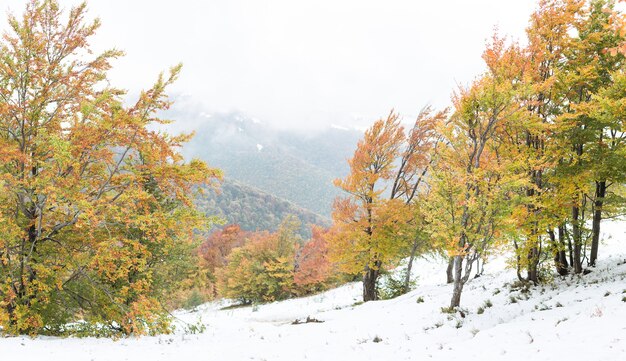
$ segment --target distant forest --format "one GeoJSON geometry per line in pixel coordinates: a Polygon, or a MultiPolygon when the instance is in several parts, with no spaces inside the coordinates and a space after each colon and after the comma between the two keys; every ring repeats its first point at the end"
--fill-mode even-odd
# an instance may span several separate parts
{"type": "Polygon", "coordinates": [[[310,237],[310,224],[325,226],[331,225],[329,219],[302,208],[288,201],[262,191],[253,187],[244,185],[232,179],[226,179],[217,190],[206,190],[196,198],[196,204],[201,211],[207,214],[218,216],[230,224],[238,224],[243,230],[250,231],[269,230],[273,231],[277,230],[282,220],[289,215],[296,216],[302,224],[299,233],[306,238],[310,237]]]}

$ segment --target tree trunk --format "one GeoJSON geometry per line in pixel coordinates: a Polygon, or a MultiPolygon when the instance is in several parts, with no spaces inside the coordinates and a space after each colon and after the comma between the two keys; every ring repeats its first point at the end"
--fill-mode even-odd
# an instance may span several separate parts
{"type": "Polygon", "coordinates": [[[577,274],[582,273],[581,249],[582,247],[582,234],[579,223],[579,207],[575,205],[572,209],[572,225],[573,229],[572,234],[574,250],[573,260],[574,272],[577,274]]]}
{"type": "Polygon", "coordinates": [[[514,238],[513,241],[515,251],[516,269],[516,275],[519,281],[524,281],[524,280],[521,273],[522,264],[520,263],[522,262],[518,245],[516,240],[514,238]]]}
{"type": "MultiPolygon", "coordinates": [[[[574,263],[573,259],[573,248],[571,238],[568,234],[567,236],[567,243],[569,258],[569,265],[573,267],[574,263]]],[[[566,230],[566,226],[564,224],[563,228],[564,232],[566,230]]]]}
{"type": "Polygon", "coordinates": [[[376,282],[379,275],[379,270],[380,264],[378,264],[377,269],[373,269],[368,266],[365,270],[363,277],[363,302],[378,300],[378,294],[376,286],[376,282]]]}
{"type": "Polygon", "coordinates": [[[561,274],[560,271],[561,266],[560,263],[560,258],[559,254],[560,250],[559,245],[556,240],[555,232],[551,229],[549,229],[548,232],[550,238],[550,242],[553,250],[554,259],[554,263],[557,273],[561,274]]]}
{"type": "Polygon", "coordinates": [[[606,181],[596,182],[596,188],[594,206],[594,211],[592,225],[592,239],[589,263],[590,266],[595,267],[598,251],[600,231],[601,222],[602,218],[602,210],[604,199],[606,192],[606,181]]]}
{"type": "Polygon", "coordinates": [[[559,225],[558,230],[558,241],[553,230],[548,231],[553,249],[554,261],[555,267],[558,274],[562,276],[567,275],[568,271],[568,267],[567,258],[565,250],[565,246],[563,236],[563,227],[559,225]]]}
{"type": "Polygon", "coordinates": [[[411,276],[412,264],[414,260],[419,243],[417,237],[414,241],[408,263],[404,282],[404,291],[405,293],[409,291],[410,283],[411,276]]]}
{"type": "Polygon", "coordinates": [[[539,251],[537,247],[533,246],[529,251],[528,255],[527,275],[527,280],[532,282],[537,285],[539,281],[538,278],[538,271],[539,251]]]}
{"type": "Polygon", "coordinates": [[[567,259],[567,255],[565,251],[566,244],[565,243],[565,225],[562,225],[558,227],[558,239],[560,247],[559,258],[561,264],[563,268],[564,272],[562,275],[566,275],[568,272],[568,268],[571,263],[569,265],[567,259]]]}
{"type": "Polygon", "coordinates": [[[450,257],[448,261],[448,265],[446,270],[447,280],[447,284],[450,284],[454,282],[453,267],[454,269],[454,257],[450,257]]]}
{"type": "MultiPolygon", "coordinates": [[[[527,242],[531,243],[526,256],[526,260],[527,280],[537,284],[538,280],[539,246],[541,241],[537,224],[536,217],[535,217],[531,224],[530,235],[528,235],[527,242]]],[[[526,194],[529,199],[535,199],[539,192],[535,192],[535,189],[541,189],[541,171],[532,170],[529,175],[532,180],[533,186],[527,188],[526,194]]],[[[527,145],[537,150],[539,145],[538,138],[529,133],[527,136],[527,145]]],[[[532,202],[526,206],[529,214],[537,215],[539,211],[535,205],[532,202]]]]}
{"type": "Polygon", "coordinates": [[[462,267],[463,257],[459,255],[454,257],[454,276],[453,289],[453,293],[450,305],[450,309],[455,308],[460,306],[461,295],[464,284],[462,277],[462,267]]]}

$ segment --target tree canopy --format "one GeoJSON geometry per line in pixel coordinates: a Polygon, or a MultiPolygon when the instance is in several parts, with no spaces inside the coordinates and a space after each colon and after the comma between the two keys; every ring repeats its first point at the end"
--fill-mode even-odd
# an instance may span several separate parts
{"type": "Polygon", "coordinates": [[[160,75],[152,87],[142,92],[132,105],[125,105],[124,92],[109,85],[106,77],[112,61],[123,54],[116,49],[93,55],[89,42],[100,25],[98,20],[87,22],[84,3],[63,14],[55,0],[32,0],[27,5],[22,17],[9,16],[10,31],[0,42],[0,214],[0,325],[9,333],[59,333],[67,323],[78,319],[117,332],[137,334],[168,330],[168,321],[160,304],[172,275],[169,267],[175,256],[194,243],[194,230],[205,228],[210,220],[198,213],[192,203],[192,185],[210,182],[220,177],[220,172],[199,161],[184,162],[178,150],[190,135],[173,136],[157,130],[157,125],[168,123],[157,115],[170,106],[165,89],[179,76],[180,65],[173,67],[167,75],[160,75]]]}

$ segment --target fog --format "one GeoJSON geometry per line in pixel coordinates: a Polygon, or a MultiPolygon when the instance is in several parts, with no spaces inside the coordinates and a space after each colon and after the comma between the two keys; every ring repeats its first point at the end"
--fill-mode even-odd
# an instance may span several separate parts
{"type": "MultiPolygon", "coordinates": [[[[131,94],[150,85],[159,73],[180,62],[184,64],[182,75],[171,91],[184,104],[201,104],[206,112],[240,112],[280,128],[299,129],[315,129],[334,124],[345,126],[363,126],[395,109],[410,119],[427,103],[439,108],[448,105],[451,92],[459,85],[467,84],[484,69],[480,56],[486,41],[497,27],[501,33],[516,39],[523,38],[528,17],[536,5],[534,0],[444,0],[436,1],[406,0],[320,0],[312,1],[278,0],[271,1],[253,0],[168,1],[154,0],[90,0],[88,4],[90,17],[100,17],[103,25],[91,44],[98,50],[114,47],[126,51],[127,55],[114,63],[110,76],[112,84],[129,90],[131,94]]],[[[23,10],[24,0],[3,0],[0,11],[11,9],[17,15],[23,10]]],[[[67,8],[78,1],[60,0],[61,5],[67,8]]],[[[0,28],[7,29],[4,15],[0,28]]],[[[193,128],[192,121],[181,128],[193,128]]]]}

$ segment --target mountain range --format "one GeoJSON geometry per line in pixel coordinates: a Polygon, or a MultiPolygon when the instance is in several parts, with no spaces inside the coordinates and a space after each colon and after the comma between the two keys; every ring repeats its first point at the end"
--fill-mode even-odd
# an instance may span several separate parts
{"type": "Polygon", "coordinates": [[[239,113],[217,113],[211,114],[173,109],[174,119],[185,119],[195,122],[195,136],[183,147],[183,153],[187,159],[198,158],[207,162],[210,166],[222,169],[226,177],[219,193],[209,192],[198,202],[207,213],[220,215],[230,223],[239,223],[245,230],[275,229],[286,214],[295,214],[304,223],[328,224],[334,200],[342,191],[333,185],[333,179],[344,177],[349,171],[347,160],[351,157],[358,141],[362,135],[362,131],[335,126],[309,133],[276,129],[254,118],[247,117],[239,113]]]}

